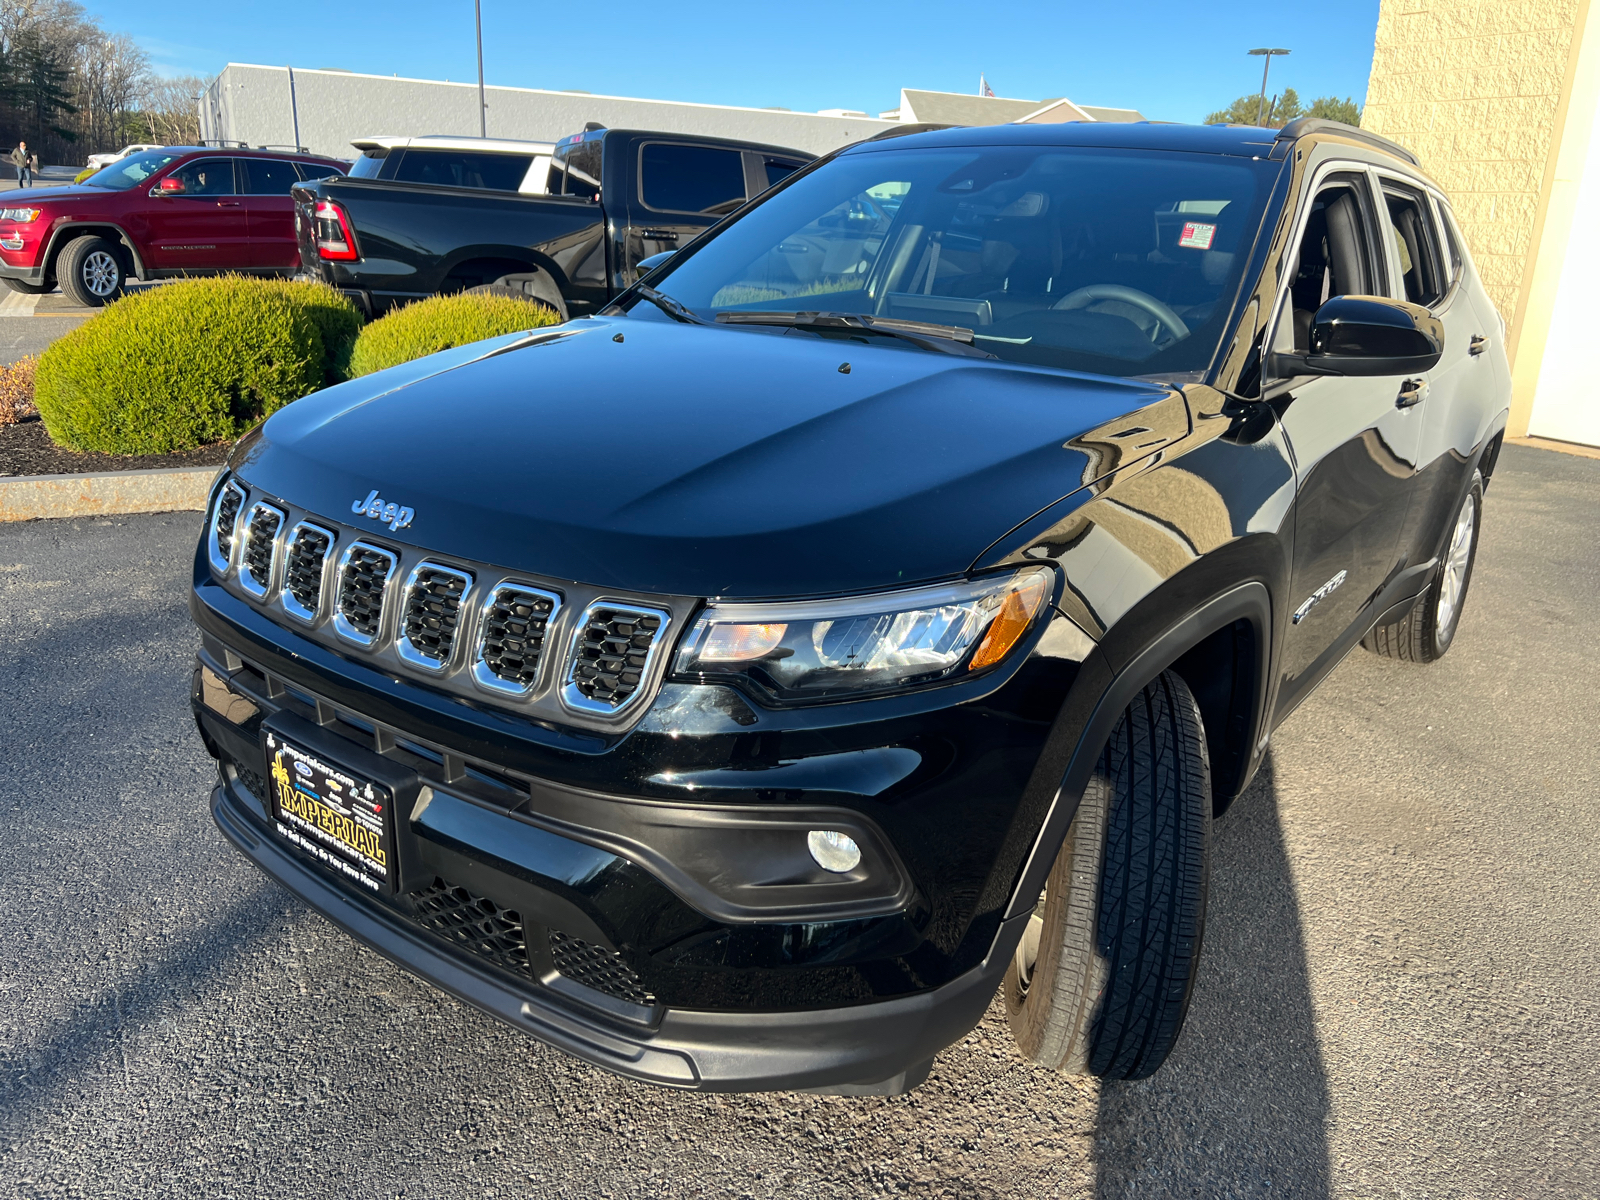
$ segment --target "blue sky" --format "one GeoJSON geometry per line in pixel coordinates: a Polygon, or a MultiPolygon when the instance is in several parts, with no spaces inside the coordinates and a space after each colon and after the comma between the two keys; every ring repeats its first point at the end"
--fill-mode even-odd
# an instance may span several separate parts
{"type": "MultiPolygon", "coordinates": [[[[533,5],[521,0],[483,0],[486,77],[490,84],[568,89],[665,99],[812,110],[836,107],[876,112],[895,107],[901,86],[972,93],[983,71],[998,95],[1030,99],[1064,95],[1083,103],[1137,108],[1153,119],[1193,121],[1260,86],[1260,61],[1244,54],[1252,46],[1288,47],[1294,54],[1274,62],[1269,92],[1295,86],[1304,101],[1327,93],[1364,99],[1379,0],[1323,5],[1248,0],[1217,6],[1164,0],[1112,3],[862,3],[648,4],[619,1],[533,5]]],[[[351,0],[314,4],[191,0],[88,0],[86,6],[108,29],[133,34],[163,73],[215,74],[229,61],[340,68],[371,73],[460,80],[476,79],[472,0],[351,0]]]]}

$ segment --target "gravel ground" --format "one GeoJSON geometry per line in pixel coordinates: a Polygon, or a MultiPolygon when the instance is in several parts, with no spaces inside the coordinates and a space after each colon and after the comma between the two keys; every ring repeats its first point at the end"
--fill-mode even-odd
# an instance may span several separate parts
{"type": "Polygon", "coordinates": [[[1600,769],[1595,529],[1600,526],[1600,462],[1509,447],[1491,491],[1476,578],[1454,652],[1427,669],[1355,654],[1277,734],[1270,768],[1217,825],[1207,947],[1187,1031],[1172,1060],[1151,1081],[1109,1085],[1051,1075],[1019,1060],[999,1011],[937,1060],[929,1082],[907,1098],[703,1097],[629,1083],[588,1068],[466,1009],[362,950],[257,873],[212,830],[204,803],[211,773],[185,711],[190,633],[182,595],[198,519],[192,514],[0,526],[0,886],[7,923],[0,952],[0,1193],[30,1197],[717,1197],[923,1195],[974,1197],[1590,1197],[1600,1194],[1600,1006],[1595,795],[1600,769]]]}

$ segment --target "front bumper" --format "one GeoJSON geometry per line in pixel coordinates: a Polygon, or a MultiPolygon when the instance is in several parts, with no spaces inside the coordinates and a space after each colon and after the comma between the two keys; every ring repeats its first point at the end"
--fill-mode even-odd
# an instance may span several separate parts
{"type": "Polygon", "coordinates": [[[452,951],[396,914],[348,894],[321,871],[304,863],[264,829],[255,805],[235,780],[224,779],[213,792],[210,809],[220,830],[261,869],[364,944],[471,1005],[595,1066],[635,1079],[671,1087],[717,1091],[818,1089],[849,1094],[897,1094],[921,1083],[934,1055],[975,1027],[995,993],[1020,929],[1005,929],[988,960],[946,985],[920,994],[866,1005],[787,1012],[725,1012],[659,1008],[645,1021],[631,1021],[609,1016],[536,981],[520,986],[452,951]]]}

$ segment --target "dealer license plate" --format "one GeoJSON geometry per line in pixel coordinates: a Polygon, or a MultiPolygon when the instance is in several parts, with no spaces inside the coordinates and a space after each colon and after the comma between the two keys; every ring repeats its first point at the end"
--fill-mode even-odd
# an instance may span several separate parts
{"type": "Polygon", "coordinates": [[[264,737],[272,784],[273,814],[279,834],[336,872],[376,892],[393,892],[394,866],[391,807],[392,795],[387,788],[356,776],[283,739],[281,735],[269,730],[264,737]]]}

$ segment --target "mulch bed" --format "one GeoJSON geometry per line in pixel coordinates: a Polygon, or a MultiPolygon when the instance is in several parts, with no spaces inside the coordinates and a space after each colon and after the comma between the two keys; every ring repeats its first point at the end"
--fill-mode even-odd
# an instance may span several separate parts
{"type": "Polygon", "coordinates": [[[0,425],[0,479],[23,476],[124,471],[222,465],[233,443],[221,443],[186,452],[152,455],[118,455],[76,452],[61,448],[51,441],[41,420],[36,415],[14,425],[0,425]]]}

